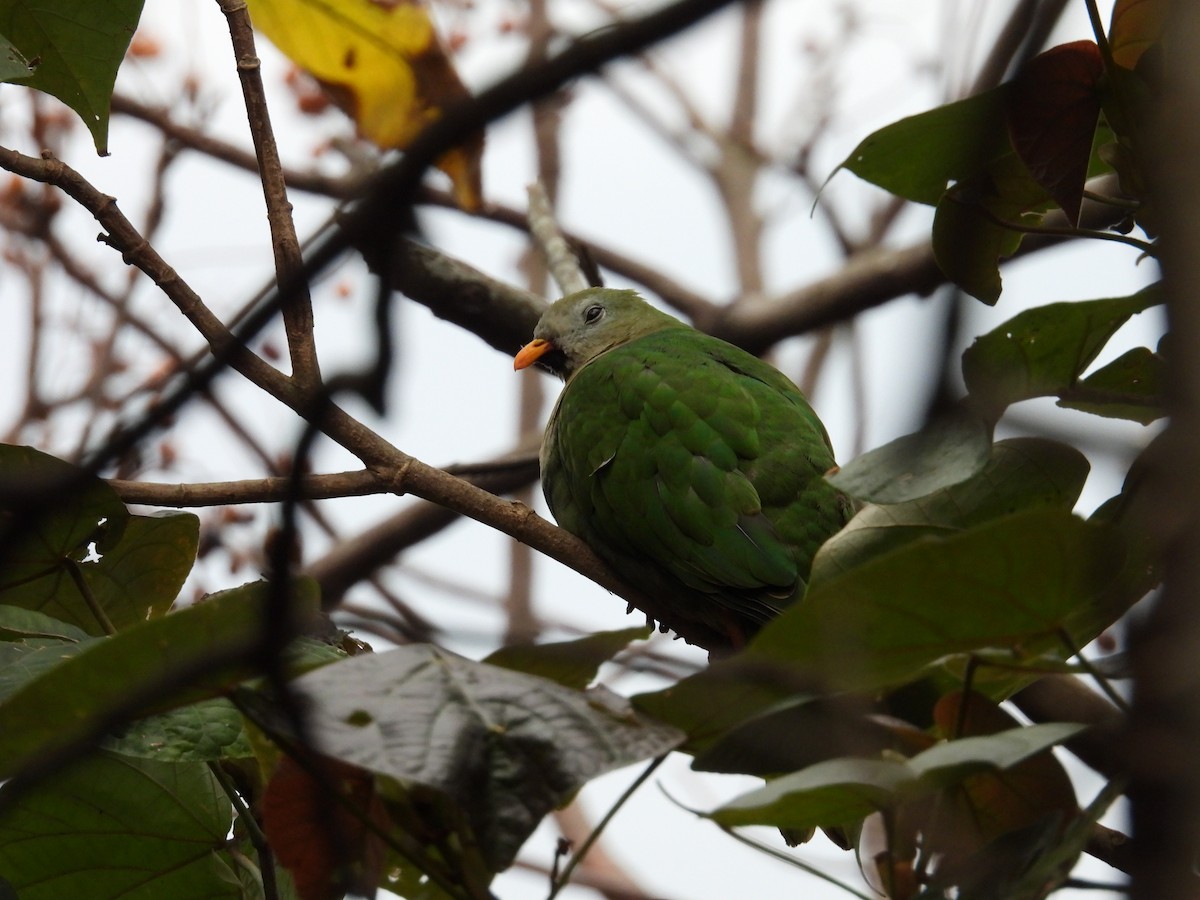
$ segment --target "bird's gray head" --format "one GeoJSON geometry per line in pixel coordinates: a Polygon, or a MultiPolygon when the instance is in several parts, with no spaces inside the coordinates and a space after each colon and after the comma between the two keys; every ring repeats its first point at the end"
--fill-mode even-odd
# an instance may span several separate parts
{"type": "Polygon", "coordinates": [[[523,347],[514,360],[514,368],[523,369],[534,363],[568,381],[575,372],[604,352],[641,336],[670,327],[686,327],[681,322],[649,305],[635,291],[600,288],[590,288],[559,299],[547,309],[536,326],[533,341],[523,347]]]}

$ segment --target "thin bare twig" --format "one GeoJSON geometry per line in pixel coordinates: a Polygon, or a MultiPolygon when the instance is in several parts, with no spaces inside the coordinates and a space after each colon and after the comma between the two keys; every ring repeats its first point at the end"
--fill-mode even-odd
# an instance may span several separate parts
{"type": "MultiPolygon", "coordinates": [[[[293,278],[303,268],[303,259],[292,216],[283,169],[273,132],[261,76],[261,63],[256,54],[254,35],[246,5],[242,0],[217,0],[227,20],[234,51],[265,201],[277,276],[281,282],[293,278]]],[[[281,306],[293,377],[301,384],[314,387],[320,383],[320,372],[315,347],[313,315],[309,290],[304,286],[295,289],[281,306]]]]}

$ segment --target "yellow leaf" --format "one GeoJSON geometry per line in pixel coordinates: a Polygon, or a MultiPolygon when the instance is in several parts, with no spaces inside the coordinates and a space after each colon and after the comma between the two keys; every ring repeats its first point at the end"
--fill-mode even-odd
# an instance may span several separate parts
{"type": "MultiPolygon", "coordinates": [[[[469,95],[443,48],[423,0],[247,0],[254,25],[290,59],[318,80],[338,106],[354,119],[360,135],[385,149],[404,149],[445,107],[469,95]]],[[[439,160],[437,165],[451,177],[459,205],[475,209],[481,204],[480,163],[483,142],[481,135],[439,160]]]]}
{"type": "Polygon", "coordinates": [[[1141,55],[1152,45],[1161,40],[1168,4],[1167,0],[1118,0],[1114,6],[1110,26],[1109,41],[1114,62],[1126,69],[1134,69],[1141,55]]]}

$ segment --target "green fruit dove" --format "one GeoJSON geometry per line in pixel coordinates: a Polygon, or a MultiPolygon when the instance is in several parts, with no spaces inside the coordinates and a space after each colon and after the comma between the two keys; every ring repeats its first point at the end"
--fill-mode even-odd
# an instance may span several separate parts
{"type": "MultiPolygon", "coordinates": [[[[649,305],[633,291],[592,288],[565,297],[549,307],[535,328],[535,338],[515,356],[515,369],[536,364],[561,377],[566,383],[548,424],[541,452],[542,486],[551,511],[561,526],[585,541],[627,582],[656,597],[670,615],[690,624],[689,638],[711,650],[738,648],[784,607],[801,597],[816,549],[850,519],[851,503],[822,477],[836,464],[825,428],[798,388],[775,368],[735,346],[701,332],[649,305]]],[[[673,620],[660,614],[660,624],[671,628],[673,620]]]]}

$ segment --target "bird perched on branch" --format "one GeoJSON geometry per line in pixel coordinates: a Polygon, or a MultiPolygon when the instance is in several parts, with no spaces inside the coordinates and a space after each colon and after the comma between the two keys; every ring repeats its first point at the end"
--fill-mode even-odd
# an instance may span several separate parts
{"type": "Polygon", "coordinates": [[[625,581],[656,598],[667,613],[657,616],[664,626],[683,620],[713,635],[708,650],[736,648],[803,593],[815,551],[850,518],[851,503],[822,477],[835,463],[826,430],[798,388],[775,368],[737,347],[699,331],[649,305],[633,291],[593,288],[567,296],[550,306],[513,362],[517,370],[536,364],[561,377],[566,384],[548,423],[541,453],[543,491],[558,524],[587,542],[625,581]]]}

